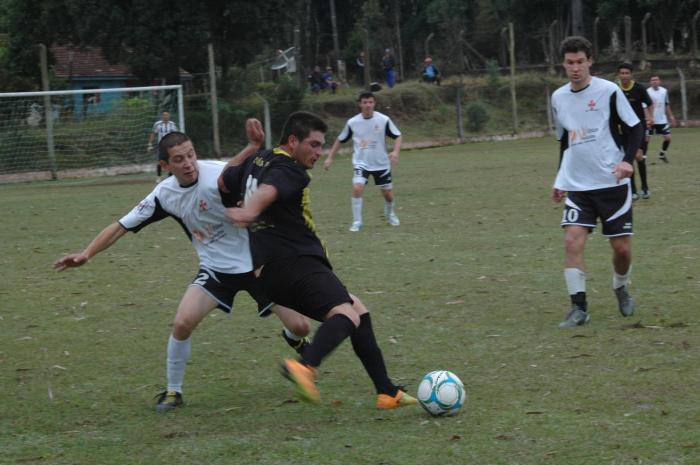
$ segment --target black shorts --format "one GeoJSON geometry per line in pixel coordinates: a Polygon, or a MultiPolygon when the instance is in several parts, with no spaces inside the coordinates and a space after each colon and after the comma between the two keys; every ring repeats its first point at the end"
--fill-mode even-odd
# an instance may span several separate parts
{"type": "Polygon", "coordinates": [[[647,129],[646,132],[647,135],[650,136],[654,134],[663,135],[671,135],[671,127],[669,123],[665,124],[653,124],[652,127],[647,129]]]}
{"type": "Polygon", "coordinates": [[[265,264],[259,277],[264,291],[276,303],[293,309],[300,313],[321,322],[330,310],[339,305],[353,302],[346,288],[333,272],[328,262],[317,256],[305,255],[280,260],[265,264]]]}
{"type": "Polygon", "coordinates": [[[196,277],[189,286],[196,286],[200,288],[219,304],[216,306],[225,312],[230,313],[232,309],[235,296],[238,292],[243,290],[248,292],[251,297],[258,303],[258,315],[262,317],[270,316],[273,303],[263,292],[259,280],[257,280],[253,272],[237,274],[230,274],[218,272],[201,267],[196,277]]]}
{"type": "Polygon", "coordinates": [[[623,185],[607,188],[588,191],[568,192],[561,223],[562,227],[574,225],[586,227],[591,231],[596,227],[597,218],[600,218],[602,225],[602,232],[604,236],[613,237],[633,234],[632,209],[632,202],[630,184],[628,183],[623,185]]]}
{"type": "Polygon", "coordinates": [[[392,175],[390,167],[386,170],[370,171],[360,167],[355,167],[353,173],[353,178],[352,180],[353,184],[367,184],[370,176],[374,178],[375,185],[383,189],[392,189],[392,175]]]}

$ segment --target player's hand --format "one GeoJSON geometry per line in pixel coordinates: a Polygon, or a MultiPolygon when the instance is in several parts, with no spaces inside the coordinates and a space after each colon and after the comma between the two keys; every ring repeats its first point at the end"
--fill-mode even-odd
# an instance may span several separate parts
{"type": "Polygon", "coordinates": [[[394,165],[398,162],[399,156],[395,151],[392,151],[388,156],[389,159],[392,165],[394,165]]]}
{"type": "Polygon", "coordinates": [[[566,195],[566,191],[562,191],[554,187],[552,189],[551,196],[552,200],[556,203],[560,203],[565,197],[566,195]]]}
{"type": "Polygon", "coordinates": [[[246,122],[246,133],[249,143],[253,145],[262,146],[264,142],[264,131],[261,123],[258,119],[254,118],[249,118],[246,122]]]}
{"type": "Polygon", "coordinates": [[[242,228],[246,228],[254,222],[255,218],[247,212],[244,208],[235,207],[233,208],[226,208],[226,216],[237,226],[242,228]]]}
{"type": "Polygon", "coordinates": [[[642,161],[644,160],[644,154],[642,149],[638,149],[635,156],[636,160],[641,162],[642,161]]]}
{"type": "Polygon", "coordinates": [[[82,253],[75,253],[67,255],[58,260],[53,264],[53,268],[60,272],[70,267],[78,267],[84,265],[88,260],[88,256],[81,252],[82,253]]]}
{"type": "Polygon", "coordinates": [[[323,164],[325,170],[329,170],[333,162],[333,159],[329,157],[328,156],[324,162],[324,166],[323,164]]]}
{"type": "Polygon", "coordinates": [[[645,122],[646,124],[647,129],[651,129],[653,125],[653,118],[647,118],[645,122]]]}
{"type": "Polygon", "coordinates": [[[673,116],[671,116],[670,121],[671,121],[671,125],[674,127],[678,126],[677,125],[677,121],[675,117],[673,116]]]}
{"type": "Polygon", "coordinates": [[[634,169],[632,165],[627,162],[623,161],[614,167],[613,171],[616,177],[618,184],[622,179],[631,177],[634,173],[634,169]]]}

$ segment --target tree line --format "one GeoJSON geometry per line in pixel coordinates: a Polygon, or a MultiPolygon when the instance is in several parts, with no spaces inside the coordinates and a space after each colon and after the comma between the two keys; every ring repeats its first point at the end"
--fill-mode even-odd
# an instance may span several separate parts
{"type": "Polygon", "coordinates": [[[275,51],[298,44],[301,71],[306,72],[316,65],[334,67],[339,59],[346,62],[350,71],[358,54],[366,47],[370,50],[369,62],[376,70],[383,51],[388,48],[396,55],[401,74],[415,75],[426,55],[430,54],[445,73],[468,72],[487,68],[489,60],[507,66],[506,42],[502,40],[504,27],[512,21],[516,36],[516,59],[519,64],[539,64],[555,60],[553,42],[574,31],[590,37],[595,25],[600,28],[601,52],[613,56],[621,50],[623,37],[623,18],[628,15],[634,20],[634,37],[639,37],[640,21],[647,13],[651,14],[647,32],[652,53],[679,54],[690,49],[690,33],[700,5],[694,0],[499,0],[203,0],[0,0],[0,32],[6,37],[0,45],[0,91],[32,90],[39,87],[37,44],[67,44],[100,47],[109,61],[127,63],[135,75],[144,80],[164,80],[168,83],[178,83],[180,68],[192,73],[207,72],[207,44],[213,43],[224,91],[233,67],[244,68],[275,56],[275,51]]]}

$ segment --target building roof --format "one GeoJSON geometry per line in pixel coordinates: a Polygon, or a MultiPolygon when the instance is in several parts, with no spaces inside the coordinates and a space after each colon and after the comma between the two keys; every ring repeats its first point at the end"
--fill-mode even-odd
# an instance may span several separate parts
{"type": "Polygon", "coordinates": [[[55,45],[51,47],[51,52],[54,58],[54,62],[53,69],[55,74],[60,77],[121,77],[134,78],[128,66],[121,63],[110,64],[104,57],[101,49],[92,47],[86,47],[78,48],[67,45],[63,46],[55,45]]]}

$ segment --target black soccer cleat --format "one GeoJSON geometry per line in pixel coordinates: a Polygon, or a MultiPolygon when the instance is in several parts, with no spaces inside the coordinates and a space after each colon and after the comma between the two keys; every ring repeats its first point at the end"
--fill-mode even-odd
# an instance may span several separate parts
{"type": "Polygon", "coordinates": [[[301,354],[305,347],[310,344],[310,340],[308,337],[304,337],[299,340],[295,340],[290,338],[286,335],[284,328],[281,332],[281,335],[286,342],[291,347],[299,354],[301,354]]]}
{"type": "Polygon", "coordinates": [[[662,150],[659,154],[659,158],[665,163],[668,163],[669,161],[667,156],[665,152],[663,151],[662,150]]]}
{"type": "Polygon", "coordinates": [[[155,396],[158,400],[155,408],[157,412],[162,413],[170,411],[175,409],[184,405],[182,394],[178,392],[174,391],[165,391],[155,396]]]}
{"type": "Polygon", "coordinates": [[[559,328],[573,328],[577,326],[581,326],[587,323],[590,319],[590,315],[580,307],[574,303],[566,317],[563,321],[558,324],[559,328]]]}

